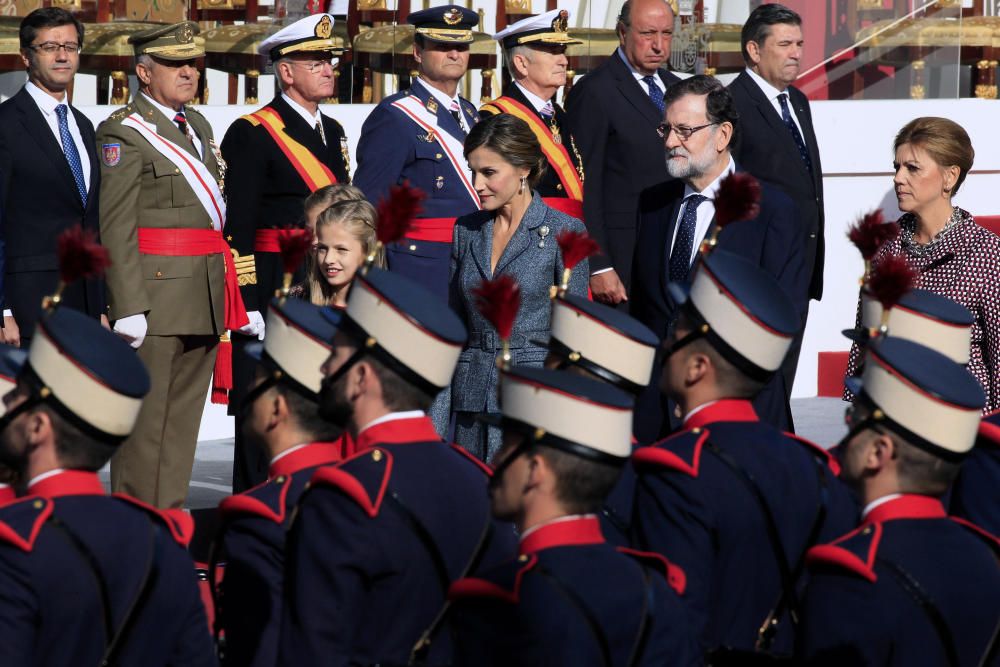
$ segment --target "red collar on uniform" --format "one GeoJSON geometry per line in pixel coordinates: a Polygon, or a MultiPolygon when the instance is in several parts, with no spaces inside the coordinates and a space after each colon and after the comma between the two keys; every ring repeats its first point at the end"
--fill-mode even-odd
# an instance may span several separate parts
{"type": "Polygon", "coordinates": [[[0,506],[16,500],[17,497],[15,489],[11,486],[4,485],[0,485],[0,506]]]}
{"type": "Polygon", "coordinates": [[[926,496],[911,494],[907,494],[886,502],[872,509],[864,519],[862,524],[880,523],[895,519],[919,519],[946,518],[947,514],[940,499],[926,496]]]}
{"type": "Polygon", "coordinates": [[[269,480],[282,476],[289,476],[306,468],[333,463],[342,460],[344,456],[344,438],[342,437],[335,442],[321,442],[309,443],[298,449],[282,457],[271,465],[268,472],[269,480]]]}
{"type": "Polygon", "coordinates": [[[377,424],[366,429],[358,435],[355,446],[353,451],[360,452],[379,444],[402,444],[414,442],[429,442],[441,440],[430,419],[426,416],[396,419],[377,424]]]}
{"type": "Polygon", "coordinates": [[[77,470],[66,470],[36,483],[28,488],[27,495],[49,498],[76,495],[105,495],[106,492],[98,477],[97,473],[77,470]]]}
{"type": "Polygon", "coordinates": [[[540,527],[532,532],[521,541],[519,549],[520,554],[531,554],[549,548],[561,546],[596,544],[603,543],[605,540],[601,531],[599,520],[595,515],[571,520],[557,521],[540,527]]]}
{"type": "Polygon", "coordinates": [[[758,422],[759,418],[750,401],[743,399],[722,399],[711,404],[696,412],[683,424],[683,428],[690,429],[701,427],[714,422],[758,422]]]}

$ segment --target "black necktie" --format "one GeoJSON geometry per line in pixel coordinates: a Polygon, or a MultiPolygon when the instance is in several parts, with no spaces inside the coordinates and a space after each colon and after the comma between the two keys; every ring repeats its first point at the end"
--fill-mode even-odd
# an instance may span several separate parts
{"type": "Polygon", "coordinates": [[[325,134],[320,120],[316,121],[315,129],[320,138],[324,145],[326,144],[325,134]]]}
{"type": "Polygon", "coordinates": [[[792,118],[788,104],[788,97],[786,93],[781,93],[778,98],[781,109],[783,121],[791,134],[801,157],[805,164],[808,171],[812,174],[812,165],[808,150],[805,144],[802,136],[793,118],[792,118]]]}
{"type": "Polygon", "coordinates": [[[703,202],[708,198],[699,194],[692,194],[684,200],[684,211],[669,260],[668,271],[669,282],[686,282],[690,269],[692,252],[697,222],[697,208],[703,202]]]}

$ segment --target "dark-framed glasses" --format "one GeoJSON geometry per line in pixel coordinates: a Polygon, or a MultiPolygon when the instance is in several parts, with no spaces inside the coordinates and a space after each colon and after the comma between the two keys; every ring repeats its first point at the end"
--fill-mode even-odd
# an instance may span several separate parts
{"type": "Polygon", "coordinates": [[[58,51],[63,50],[68,54],[79,54],[82,48],[81,44],[74,42],[61,43],[51,42],[45,42],[35,45],[31,45],[26,47],[36,52],[41,52],[50,55],[55,55],[58,51]]]}
{"type": "Polygon", "coordinates": [[[711,122],[695,127],[677,126],[673,126],[667,123],[662,123],[656,127],[659,138],[666,140],[669,136],[671,132],[675,133],[681,141],[686,141],[696,132],[713,125],[717,125],[719,123],[711,122]]]}

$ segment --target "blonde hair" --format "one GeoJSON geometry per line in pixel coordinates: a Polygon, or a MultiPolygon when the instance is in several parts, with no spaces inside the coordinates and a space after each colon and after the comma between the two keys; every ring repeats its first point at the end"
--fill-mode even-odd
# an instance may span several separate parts
{"type": "Polygon", "coordinates": [[[950,193],[952,195],[956,194],[973,165],[975,153],[968,134],[960,125],[949,119],[940,117],[918,117],[903,127],[895,137],[893,148],[894,152],[904,144],[910,144],[921,148],[940,166],[944,168],[956,166],[960,169],[959,175],[950,193]]]}
{"type": "Polygon", "coordinates": [[[319,208],[326,209],[336,203],[344,201],[359,201],[364,199],[364,195],[360,189],[352,185],[342,184],[332,184],[318,189],[309,195],[304,202],[304,210],[307,212],[312,209],[319,208]]]}
{"type": "MultiPolygon", "coordinates": [[[[375,249],[377,241],[376,233],[377,217],[376,209],[365,199],[349,199],[339,201],[328,207],[319,215],[316,225],[316,234],[318,239],[320,230],[335,225],[341,225],[360,242],[364,256],[368,255],[375,249]]],[[[328,305],[332,296],[329,285],[320,273],[318,262],[314,261],[308,278],[309,296],[311,302],[316,305],[328,305]]],[[[384,252],[380,249],[372,265],[382,269],[385,265],[384,252]]]]}

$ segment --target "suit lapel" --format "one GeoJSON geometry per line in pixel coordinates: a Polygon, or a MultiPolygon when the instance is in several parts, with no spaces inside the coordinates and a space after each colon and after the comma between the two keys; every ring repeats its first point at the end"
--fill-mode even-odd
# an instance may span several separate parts
{"type": "Polygon", "coordinates": [[[484,280],[488,280],[492,278],[492,272],[490,267],[492,247],[492,237],[495,218],[491,216],[484,223],[477,233],[473,238],[470,249],[475,262],[484,280]]]}
{"type": "Polygon", "coordinates": [[[789,87],[789,94],[802,130],[813,168],[812,172],[814,187],[818,188],[822,178],[820,158],[815,133],[811,119],[811,115],[806,106],[808,101],[804,94],[794,88],[789,87]]]}
{"type": "Polygon", "coordinates": [[[524,215],[518,228],[510,239],[499,260],[494,275],[499,275],[530,247],[535,229],[541,225],[547,209],[536,194],[524,215]]]}
{"type": "Polygon", "coordinates": [[[188,115],[189,127],[197,136],[201,143],[202,149],[202,162],[213,175],[218,174],[218,167],[215,155],[211,145],[211,128],[201,121],[201,117],[196,115],[188,115]]]}
{"type": "Polygon", "coordinates": [[[744,71],[739,75],[738,80],[752,98],[760,115],[776,136],[778,144],[783,147],[788,157],[788,161],[795,163],[807,178],[809,177],[808,171],[800,155],[794,140],[788,128],[769,100],[749,75],[744,71]]]}
{"type": "MultiPolygon", "coordinates": [[[[436,123],[439,130],[449,133],[460,143],[464,143],[466,135],[455,118],[451,114],[448,108],[437,101],[427,87],[418,79],[414,79],[411,85],[410,94],[419,99],[426,109],[429,100],[434,99],[436,106],[436,123]]],[[[468,114],[464,114],[471,127],[473,123],[468,114]]]]}
{"type": "Polygon", "coordinates": [[[609,58],[611,70],[617,80],[617,87],[624,98],[640,113],[650,121],[654,126],[659,124],[662,120],[659,111],[650,99],[648,93],[634,77],[632,73],[622,60],[616,50],[609,58]]]}
{"type": "Polygon", "coordinates": [[[42,112],[26,90],[22,89],[16,96],[18,107],[21,113],[21,122],[25,130],[41,148],[43,153],[52,161],[54,167],[62,176],[62,181],[79,201],[79,196],[75,180],[60,144],[52,132],[45,119],[42,112]]]}
{"type": "Polygon", "coordinates": [[[96,137],[91,123],[88,118],[75,108],[71,106],[78,127],[86,149],[86,156],[90,163],[91,168],[90,172],[91,176],[88,194],[88,204],[97,197],[97,189],[99,182],[98,176],[100,167],[96,144],[96,137]]]}
{"type": "Polygon", "coordinates": [[[658,265],[663,268],[660,272],[660,281],[665,300],[669,304],[674,304],[668,288],[669,282],[668,278],[670,257],[671,256],[674,233],[683,198],[684,189],[680,189],[669,206],[663,209],[667,218],[658,228],[665,230],[659,245],[662,261],[658,265]]]}
{"type": "Polygon", "coordinates": [[[281,117],[285,126],[284,133],[307,148],[313,155],[320,156],[325,155],[328,147],[324,144],[315,127],[311,125],[279,95],[270,105],[281,117]]]}

